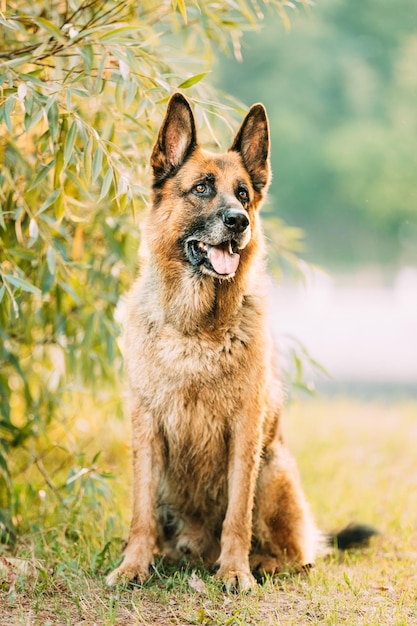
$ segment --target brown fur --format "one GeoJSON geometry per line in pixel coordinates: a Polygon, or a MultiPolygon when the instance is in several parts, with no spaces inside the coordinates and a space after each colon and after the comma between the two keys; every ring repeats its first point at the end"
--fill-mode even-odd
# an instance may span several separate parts
{"type": "Polygon", "coordinates": [[[184,556],[218,568],[217,575],[228,588],[248,589],[255,583],[250,568],[275,573],[287,566],[303,567],[313,562],[322,543],[302,491],[295,463],[283,442],[280,427],[282,396],[273,346],[266,319],[267,282],[264,266],[264,245],[258,214],[269,182],[269,137],[266,113],[262,105],[253,105],[227,153],[216,155],[203,150],[197,143],[194,119],[189,104],[181,94],[173,95],[151,158],[154,176],[153,204],[148,213],[145,230],[149,257],[130,295],[126,334],[125,364],[132,400],[134,491],[130,536],[122,565],[107,577],[111,585],[120,578],[146,580],[155,554],[161,553],[173,561],[184,556]],[[231,251],[221,253],[229,246],[240,255],[238,267],[226,272],[216,261],[213,250],[230,265],[236,258],[231,251]]]}

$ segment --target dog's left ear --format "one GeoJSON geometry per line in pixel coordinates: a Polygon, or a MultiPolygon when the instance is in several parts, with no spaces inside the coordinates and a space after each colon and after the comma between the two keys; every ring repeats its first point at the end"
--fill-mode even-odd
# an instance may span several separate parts
{"type": "Polygon", "coordinates": [[[269,163],[269,128],[267,115],[265,107],[261,104],[255,104],[250,109],[236,135],[230,150],[239,152],[242,158],[244,164],[251,178],[254,188],[259,192],[268,184],[270,172],[269,163]]]}
{"type": "Polygon", "coordinates": [[[151,156],[151,163],[156,181],[165,179],[176,171],[180,167],[196,146],[196,130],[194,118],[191,108],[186,98],[181,93],[175,93],[171,98],[168,104],[167,111],[151,156]]]}

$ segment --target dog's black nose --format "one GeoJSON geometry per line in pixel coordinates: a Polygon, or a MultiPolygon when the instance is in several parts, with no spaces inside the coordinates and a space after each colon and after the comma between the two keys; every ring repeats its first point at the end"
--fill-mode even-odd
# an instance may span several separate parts
{"type": "Polygon", "coordinates": [[[249,218],[247,213],[242,209],[234,209],[230,208],[225,210],[222,214],[222,218],[225,225],[231,230],[236,233],[240,233],[244,232],[249,225],[249,218]]]}

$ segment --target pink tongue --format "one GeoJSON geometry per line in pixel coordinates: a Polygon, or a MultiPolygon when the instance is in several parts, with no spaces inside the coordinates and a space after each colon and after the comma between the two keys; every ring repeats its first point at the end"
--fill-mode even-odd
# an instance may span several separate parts
{"type": "Polygon", "coordinates": [[[240,259],[240,255],[236,253],[229,254],[229,251],[219,246],[211,246],[208,251],[208,256],[212,265],[214,269],[218,274],[223,275],[231,274],[235,273],[239,264],[240,259]]]}

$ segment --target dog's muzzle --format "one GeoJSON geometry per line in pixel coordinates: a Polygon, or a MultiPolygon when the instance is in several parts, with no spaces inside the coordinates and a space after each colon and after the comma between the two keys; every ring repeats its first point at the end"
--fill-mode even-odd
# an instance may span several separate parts
{"type": "Polygon", "coordinates": [[[248,214],[244,209],[236,208],[227,208],[217,217],[221,218],[221,234],[214,236],[214,232],[203,233],[204,231],[196,232],[195,237],[189,237],[186,243],[186,253],[191,264],[200,268],[202,272],[220,278],[228,278],[233,277],[237,270],[240,260],[240,251],[246,246],[250,239],[250,223],[248,214]]]}

